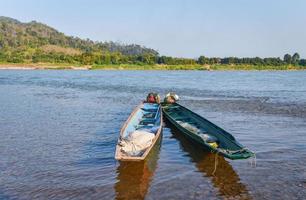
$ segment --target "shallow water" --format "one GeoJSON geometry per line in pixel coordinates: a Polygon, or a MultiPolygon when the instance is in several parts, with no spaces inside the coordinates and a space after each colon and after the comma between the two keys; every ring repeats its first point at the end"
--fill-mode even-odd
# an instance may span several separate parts
{"type": "Polygon", "coordinates": [[[158,199],[305,199],[306,193],[306,72],[225,72],[179,71],[44,71],[1,70],[0,78],[0,199],[158,199]],[[166,121],[163,130],[163,137],[159,146],[155,148],[146,163],[119,163],[114,160],[114,148],[121,126],[134,108],[152,89],[163,94],[169,91],[175,91],[181,96],[181,103],[232,133],[240,142],[257,153],[257,167],[252,166],[248,161],[231,161],[204,151],[184,137],[166,121]]]}

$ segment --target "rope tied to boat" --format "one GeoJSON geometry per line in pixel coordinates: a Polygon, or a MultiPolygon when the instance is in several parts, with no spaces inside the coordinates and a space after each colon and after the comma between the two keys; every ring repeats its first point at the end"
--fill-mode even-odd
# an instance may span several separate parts
{"type": "Polygon", "coordinates": [[[214,165],[215,163],[214,167],[214,171],[212,173],[213,177],[214,176],[217,169],[218,161],[218,153],[220,152],[216,152],[215,157],[215,161],[214,165]]]}

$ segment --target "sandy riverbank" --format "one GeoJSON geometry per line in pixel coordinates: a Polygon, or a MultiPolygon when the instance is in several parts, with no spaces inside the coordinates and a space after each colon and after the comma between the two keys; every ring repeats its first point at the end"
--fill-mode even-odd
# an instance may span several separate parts
{"type": "Polygon", "coordinates": [[[87,70],[91,69],[91,66],[79,66],[63,65],[39,64],[14,64],[8,63],[10,64],[0,64],[0,71],[1,69],[12,70],[39,70],[56,69],[61,69],[78,70],[87,70]]]}

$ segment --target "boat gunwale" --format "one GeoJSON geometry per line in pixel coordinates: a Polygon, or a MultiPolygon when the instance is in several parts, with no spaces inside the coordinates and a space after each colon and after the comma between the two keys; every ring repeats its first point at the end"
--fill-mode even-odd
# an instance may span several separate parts
{"type": "Polygon", "coordinates": [[[137,106],[136,106],[125,122],[122,126],[119,137],[117,141],[115,155],[115,159],[119,161],[141,161],[145,160],[145,159],[150,152],[152,148],[153,148],[160,137],[162,129],[163,117],[162,113],[162,109],[161,104],[157,104],[159,105],[158,108],[157,113],[160,112],[160,125],[152,143],[145,151],[141,156],[123,156],[123,153],[121,152],[119,143],[127,126],[130,122],[132,118],[136,113],[142,106],[146,102],[142,102],[137,106]]]}

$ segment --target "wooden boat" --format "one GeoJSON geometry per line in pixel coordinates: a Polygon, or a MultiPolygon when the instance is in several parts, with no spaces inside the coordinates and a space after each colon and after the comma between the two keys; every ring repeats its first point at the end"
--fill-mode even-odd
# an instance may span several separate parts
{"type": "Polygon", "coordinates": [[[120,136],[118,142],[116,146],[115,159],[122,161],[141,161],[145,159],[151,150],[156,144],[160,137],[162,130],[162,109],[160,104],[154,103],[142,103],[136,107],[122,127],[120,132],[120,136]],[[132,133],[138,130],[143,130],[150,131],[155,134],[154,138],[152,141],[151,145],[142,152],[141,151],[141,155],[131,156],[124,152],[121,145],[121,141],[126,139],[132,133]]]}
{"type": "Polygon", "coordinates": [[[171,104],[162,104],[163,112],[166,118],[189,139],[198,143],[203,147],[215,153],[222,155],[227,158],[232,159],[246,159],[255,156],[253,152],[242,146],[231,134],[204,118],[181,105],[177,103],[171,104]]]}

